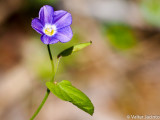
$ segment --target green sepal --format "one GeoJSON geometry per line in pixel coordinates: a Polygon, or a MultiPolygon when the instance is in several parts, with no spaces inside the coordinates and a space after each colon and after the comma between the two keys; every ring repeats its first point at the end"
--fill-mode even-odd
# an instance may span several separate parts
{"type": "Polygon", "coordinates": [[[94,111],[94,107],[92,103],[88,97],[82,92],[78,89],[73,86],[72,85],[70,81],[64,80],[58,83],[54,82],[56,83],[47,82],[46,85],[49,90],[56,96],[61,99],[65,101],[69,101],[70,102],[82,110],[90,114],[91,115],[93,115],[94,111]]]}
{"type": "Polygon", "coordinates": [[[66,49],[59,53],[57,57],[60,58],[58,57],[63,57],[68,56],[75,52],[79,51],[84,48],[92,44],[91,40],[90,42],[78,44],[70,47],[66,49]]]}

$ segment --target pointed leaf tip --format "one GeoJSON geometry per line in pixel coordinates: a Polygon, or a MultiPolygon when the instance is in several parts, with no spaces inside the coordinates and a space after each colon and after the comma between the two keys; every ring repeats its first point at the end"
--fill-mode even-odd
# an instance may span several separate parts
{"type": "Polygon", "coordinates": [[[93,115],[94,111],[94,107],[92,103],[88,97],[82,92],[78,89],[73,86],[72,85],[70,81],[64,80],[58,83],[54,84],[50,82],[47,82],[46,85],[49,90],[55,95],[59,98],[65,101],[71,102],[73,104],[82,110],[86,112],[91,115],[93,115]]]}
{"type": "Polygon", "coordinates": [[[58,57],[63,57],[68,56],[75,52],[79,51],[88,46],[92,44],[92,41],[90,41],[90,42],[78,44],[70,47],[71,48],[68,48],[59,53],[57,57],[60,58],[58,57]]]}

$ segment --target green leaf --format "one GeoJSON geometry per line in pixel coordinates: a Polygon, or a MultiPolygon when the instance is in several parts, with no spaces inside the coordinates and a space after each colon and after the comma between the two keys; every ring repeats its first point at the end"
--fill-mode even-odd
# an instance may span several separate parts
{"type": "Polygon", "coordinates": [[[64,50],[60,53],[58,54],[58,58],[61,57],[69,56],[70,55],[75,52],[79,51],[84,48],[92,44],[91,40],[90,42],[78,44],[70,47],[64,50]]]}
{"type": "Polygon", "coordinates": [[[55,83],[47,82],[46,85],[51,92],[59,98],[65,101],[68,101],[75,105],[79,108],[88,113],[91,115],[93,115],[94,109],[94,107],[89,98],[82,92],[73,86],[72,86],[71,82],[67,81],[68,80],[64,80],[58,83],[55,83]]]}

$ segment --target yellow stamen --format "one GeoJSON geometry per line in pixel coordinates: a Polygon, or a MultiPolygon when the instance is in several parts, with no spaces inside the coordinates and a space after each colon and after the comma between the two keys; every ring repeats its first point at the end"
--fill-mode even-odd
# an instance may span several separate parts
{"type": "Polygon", "coordinates": [[[45,32],[45,34],[50,36],[54,34],[55,30],[54,32],[54,29],[50,28],[46,28],[44,32],[45,32]]]}

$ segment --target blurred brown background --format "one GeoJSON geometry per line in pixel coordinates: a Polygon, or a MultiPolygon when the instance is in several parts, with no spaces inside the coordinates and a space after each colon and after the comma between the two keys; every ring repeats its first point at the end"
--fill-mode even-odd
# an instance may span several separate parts
{"type": "Polygon", "coordinates": [[[127,120],[126,115],[160,115],[160,99],[159,95],[160,87],[160,0],[0,0],[0,120],[28,120],[37,108],[43,98],[46,91],[45,82],[50,79],[51,70],[49,58],[46,45],[41,42],[40,35],[31,28],[31,19],[37,17],[40,7],[47,4],[53,6],[55,10],[66,10],[72,14],[73,18],[73,22],[72,27],[74,35],[73,39],[69,42],[64,44],[60,43],[52,45],[52,52],[56,55],[64,49],[72,45],[84,42],[93,41],[93,44],[84,50],[73,55],[62,59],[60,63],[60,67],[57,74],[56,79],[58,81],[65,79],[69,80],[78,88],[88,95],[95,107],[95,112],[93,116],[91,116],[75,107],[71,103],[65,102],[57,98],[51,93],[47,101],[37,117],[36,120],[127,120]]]}

